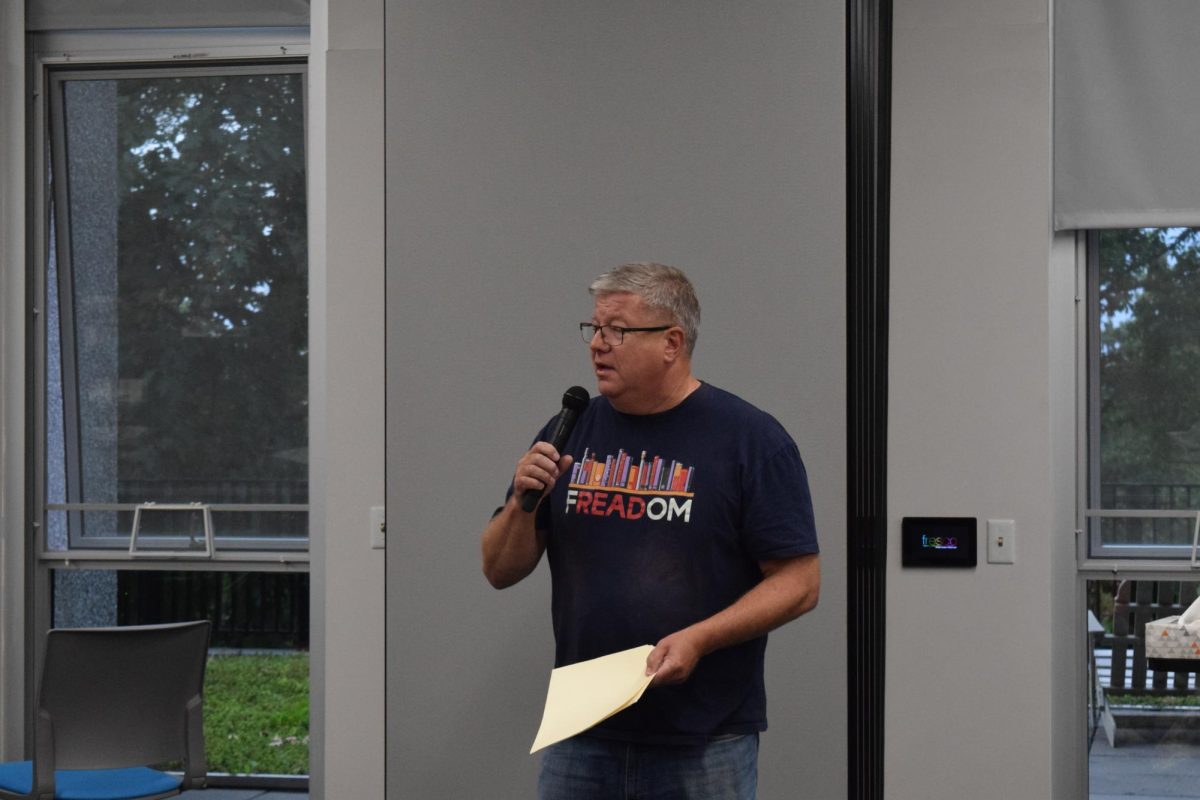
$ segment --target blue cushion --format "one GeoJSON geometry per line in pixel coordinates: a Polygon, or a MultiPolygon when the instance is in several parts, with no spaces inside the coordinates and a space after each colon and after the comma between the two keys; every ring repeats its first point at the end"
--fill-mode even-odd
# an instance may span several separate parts
{"type": "MultiPolygon", "coordinates": [[[[55,800],[132,800],[136,798],[152,797],[178,790],[181,784],[181,778],[145,767],[135,767],[120,769],[88,770],[58,770],[55,776],[55,800]]],[[[32,789],[32,761],[0,763],[0,789],[19,794],[28,794],[32,789]]]]}

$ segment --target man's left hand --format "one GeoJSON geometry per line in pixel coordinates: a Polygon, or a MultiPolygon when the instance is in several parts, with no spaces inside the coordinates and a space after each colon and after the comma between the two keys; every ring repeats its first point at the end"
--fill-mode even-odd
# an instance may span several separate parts
{"type": "Polygon", "coordinates": [[[679,683],[688,679],[701,657],[710,652],[759,637],[814,608],[818,600],[820,581],[819,556],[812,554],[759,562],[764,579],[732,605],[711,616],[660,640],[647,657],[646,675],[655,675],[651,687],[679,683]]]}
{"type": "Polygon", "coordinates": [[[682,683],[690,676],[703,654],[696,635],[685,629],[661,639],[647,657],[646,666],[646,675],[654,675],[651,686],[656,686],[682,683]]]}

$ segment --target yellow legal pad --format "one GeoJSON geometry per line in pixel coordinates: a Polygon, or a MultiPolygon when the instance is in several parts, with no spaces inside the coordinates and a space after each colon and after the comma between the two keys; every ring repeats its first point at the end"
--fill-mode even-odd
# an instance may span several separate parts
{"type": "Polygon", "coordinates": [[[654,676],[645,674],[646,658],[653,648],[650,644],[552,670],[541,724],[530,753],[582,732],[637,702],[654,676]]]}

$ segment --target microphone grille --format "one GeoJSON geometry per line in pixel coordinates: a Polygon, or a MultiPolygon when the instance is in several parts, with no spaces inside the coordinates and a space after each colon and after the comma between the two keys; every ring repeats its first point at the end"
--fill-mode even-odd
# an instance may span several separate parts
{"type": "Polygon", "coordinates": [[[562,406],[576,412],[580,412],[585,409],[590,399],[588,392],[584,388],[577,386],[572,386],[564,394],[562,400],[562,406]]]}

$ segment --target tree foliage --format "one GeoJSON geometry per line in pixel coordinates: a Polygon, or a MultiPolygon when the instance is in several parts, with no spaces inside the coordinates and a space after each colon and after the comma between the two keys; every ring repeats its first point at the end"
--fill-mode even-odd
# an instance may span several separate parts
{"type": "Polygon", "coordinates": [[[1100,453],[1102,483],[1200,484],[1200,229],[1118,229],[1101,233],[1099,260],[1100,350],[1099,361],[1100,453]]]}
{"type": "MultiPolygon", "coordinates": [[[[210,481],[303,480],[307,471],[307,270],[303,82],[299,73],[120,79],[117,98],[118,172],[119,467],[121,481],[168,479],[210,481]]],[[[217,502],[231,498],[186,497],[217,502]]]]}

